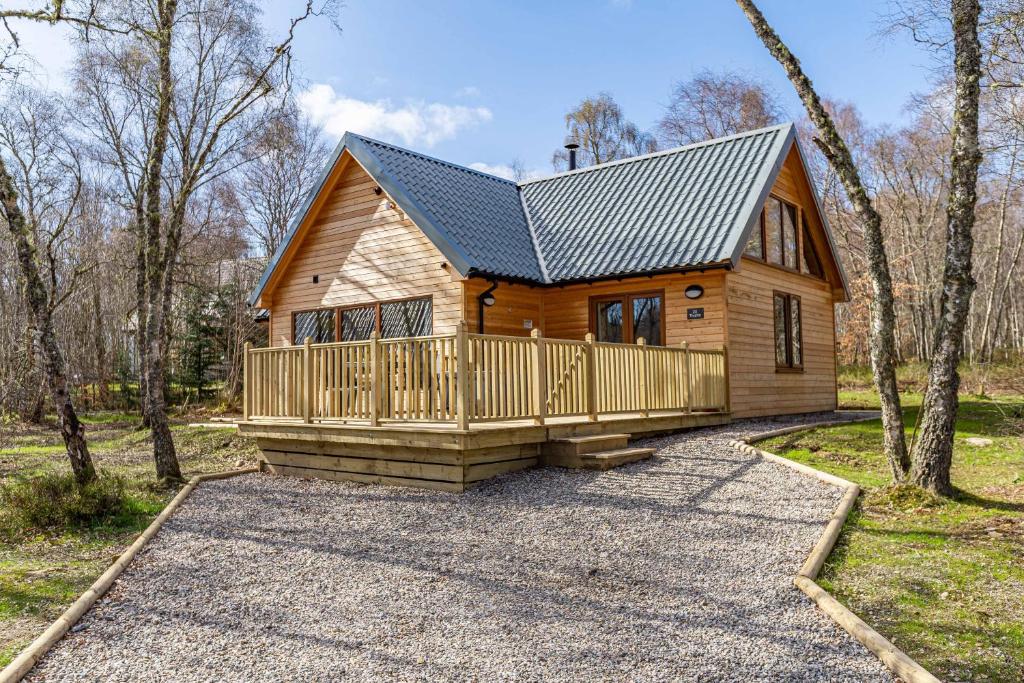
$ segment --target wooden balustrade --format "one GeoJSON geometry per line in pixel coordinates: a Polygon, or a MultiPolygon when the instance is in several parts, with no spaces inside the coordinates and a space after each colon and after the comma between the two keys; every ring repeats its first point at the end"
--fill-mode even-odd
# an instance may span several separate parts
{"type": "Polygon", "coordinates": [[[293,419],[305,421],[368,421],[372,426],[384,421],[453,422],[465,429],[472,422],[531,419],[541,425],[549,417],[584,416],[593,421],[601,414],[728,410],[727,361],[725,350],[691,350],[685,343],[679,347],[602,343],[587,335],[586,341],[547,339],[534,332],[531,337],[468,334],[462,324],[456,334],[397,339],[372,339],[362,341],[245,350],[244,410],[246,419],[293,419]]]}

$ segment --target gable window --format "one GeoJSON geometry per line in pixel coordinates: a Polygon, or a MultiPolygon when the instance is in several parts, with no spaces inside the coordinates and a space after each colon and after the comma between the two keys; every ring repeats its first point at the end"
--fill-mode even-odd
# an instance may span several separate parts
{"type": "Polygon", "coordinates": [[[745,255],[794,270],[800,270],[799,253],[799,214],[795,206],[774,196],[769,196],[765,203],[760,220],[759,229],[754,230],[744,251],[745,255]]]}
{"type": "Polygon", "coordinates": [[[803,365],[802,350],[802,313],[800,296],[776,292],[773,295],[773,308],[775,351],[776,368],[785,370],[802,369],[803,365]]]}
{"type": "Polygon", "coordinates": [[[293,344],[303,344],[307,337],[313,343],[327,343],[335,341],[335,309],[324,309],[311,311],[298,312],[293,315],[293,344]]]}
{"type": "Polygon", "coordinates": [[[655,292],[596,297],[591,298],[591,327],[598,342],[635,343],[640,338],[644,338],[647,344],[658,345],[664,344],[664,316],[663,293],[655,292]]]}
{"type": "Polygon", "coordinates": [[[802,272],[810,274],[820,278],[825,277],[820,260],[818,258],[806,226],[804,226],[803,234],[802,265],[802,272]]]}

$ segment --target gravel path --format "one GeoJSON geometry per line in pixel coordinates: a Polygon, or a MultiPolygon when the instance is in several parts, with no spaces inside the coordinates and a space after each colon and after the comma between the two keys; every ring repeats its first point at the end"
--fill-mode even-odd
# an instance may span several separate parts
{"type": "Polygon", "coordinates": [[[727,446],[727,440],[800,421],[835,419],[831,414],[784,420],[750,421],[649,441],[660,449],[652,460],[604,473],[542,469],[508,475],[462,495],[252,475],[202,484],[104,598],[28,677],[32,681],[327,681],[632,681],[749,680],[892,681],[882,664],[813,606],[790,582],[840,500],[839,490],[727,446]]]}

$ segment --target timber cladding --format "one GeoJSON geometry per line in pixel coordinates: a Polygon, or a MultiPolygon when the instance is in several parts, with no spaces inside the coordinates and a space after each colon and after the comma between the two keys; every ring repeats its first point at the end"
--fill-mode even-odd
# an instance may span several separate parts
{"type": "Polygon", "coordinates": [[[446,259],[421,231],[397,207],[389,208],[389,199],[384,193],[376,194],[377,183],[353,160],[349,160],[322,207],[309,227],[300,248],[286,267],[272,295],[271,308],[271,345],[290,345],[292,341],[292,313],[330,307],[348,306],[433,295],[433,333],[445,334],[454,332],[462,311],[462,284],[443,268],[446,259]]]}
{"type": "MultiPolygon", "coordinates": [[[[592,331],[593,300],[610,297],[654,293],[663,294],[663,317],[665,344],[678,345],[685,341],[693,348],[702,349],[720,348],[725,341],[725,273],[721,269],[702,272],[680,273],[627,278],[558,287],[536,287],[500,282],[494,291],[495,305],[484,309],[485,333],[528,337],[533,327],[539,329],[546,338],[581,340],[592,331]],[[697,300],[687,299],[683,291],[693,283],[704,287],[704,294],[697,300]],[[703,318],[689,319],[687,313],[689,308],[702,308],[703,318]]],[[[471,331],[477,332],[478,295],[490,287],[488,280],[473,278],[465,281],[465,317],[471,331]]]]}
{"type": "Polygon", "coordinates": [[[779,268],[744,258],[741,268],[727,276],[728,298],[728,337],[731,405],[733,416],[741,417],[835,410],[837,401],[836,389],[834,304],[831,289],[826,282],[801,274],[786,272],[779,268]],[[803,369],[782,371],[776,366],[773,309],[773,293],[784,293],[798,296],[801,301],[803,369]]]}

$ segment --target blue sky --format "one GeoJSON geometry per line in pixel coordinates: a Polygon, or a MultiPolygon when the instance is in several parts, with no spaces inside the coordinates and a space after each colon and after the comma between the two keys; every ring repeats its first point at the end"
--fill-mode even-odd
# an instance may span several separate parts
{"type": "MultiPolygon", "coordinates": [[[[564,134],[563,114],[583,97],[605,90],[613,95],[630,118],[643,128],[651,128],[662,114],[672,84],[704,68],[736,70],[767,83],[780,94],[793,119],[802,111],[779,66],[770,58],[735,3],[728,0],[555,0],[518,2],[482,0],[346,0],[340,14],[341,34],[323,22],[300,27],[294,54],[305,81],[300,101],[335,137],[348,128],[460,163],[499,167],[518,157],[527,168],[549,173],[551,152],[560,145],[564,134]]],[[[904,37],[879,37],[880,22],[890,7],[888,1],[832,1],[760,0],[761,9],[798,56],[822,94],[854,102],[871,124],[900,123],[909,93],[927,88],[929,56],[904,37]]],[[[53,34],[45,27],[30,31],[26,43],[56,85],[68,54],[52,50],[53,34]]],[[[264,22],[277,35],[304,3],[300,0],[268,0],[264,22]]]]}

